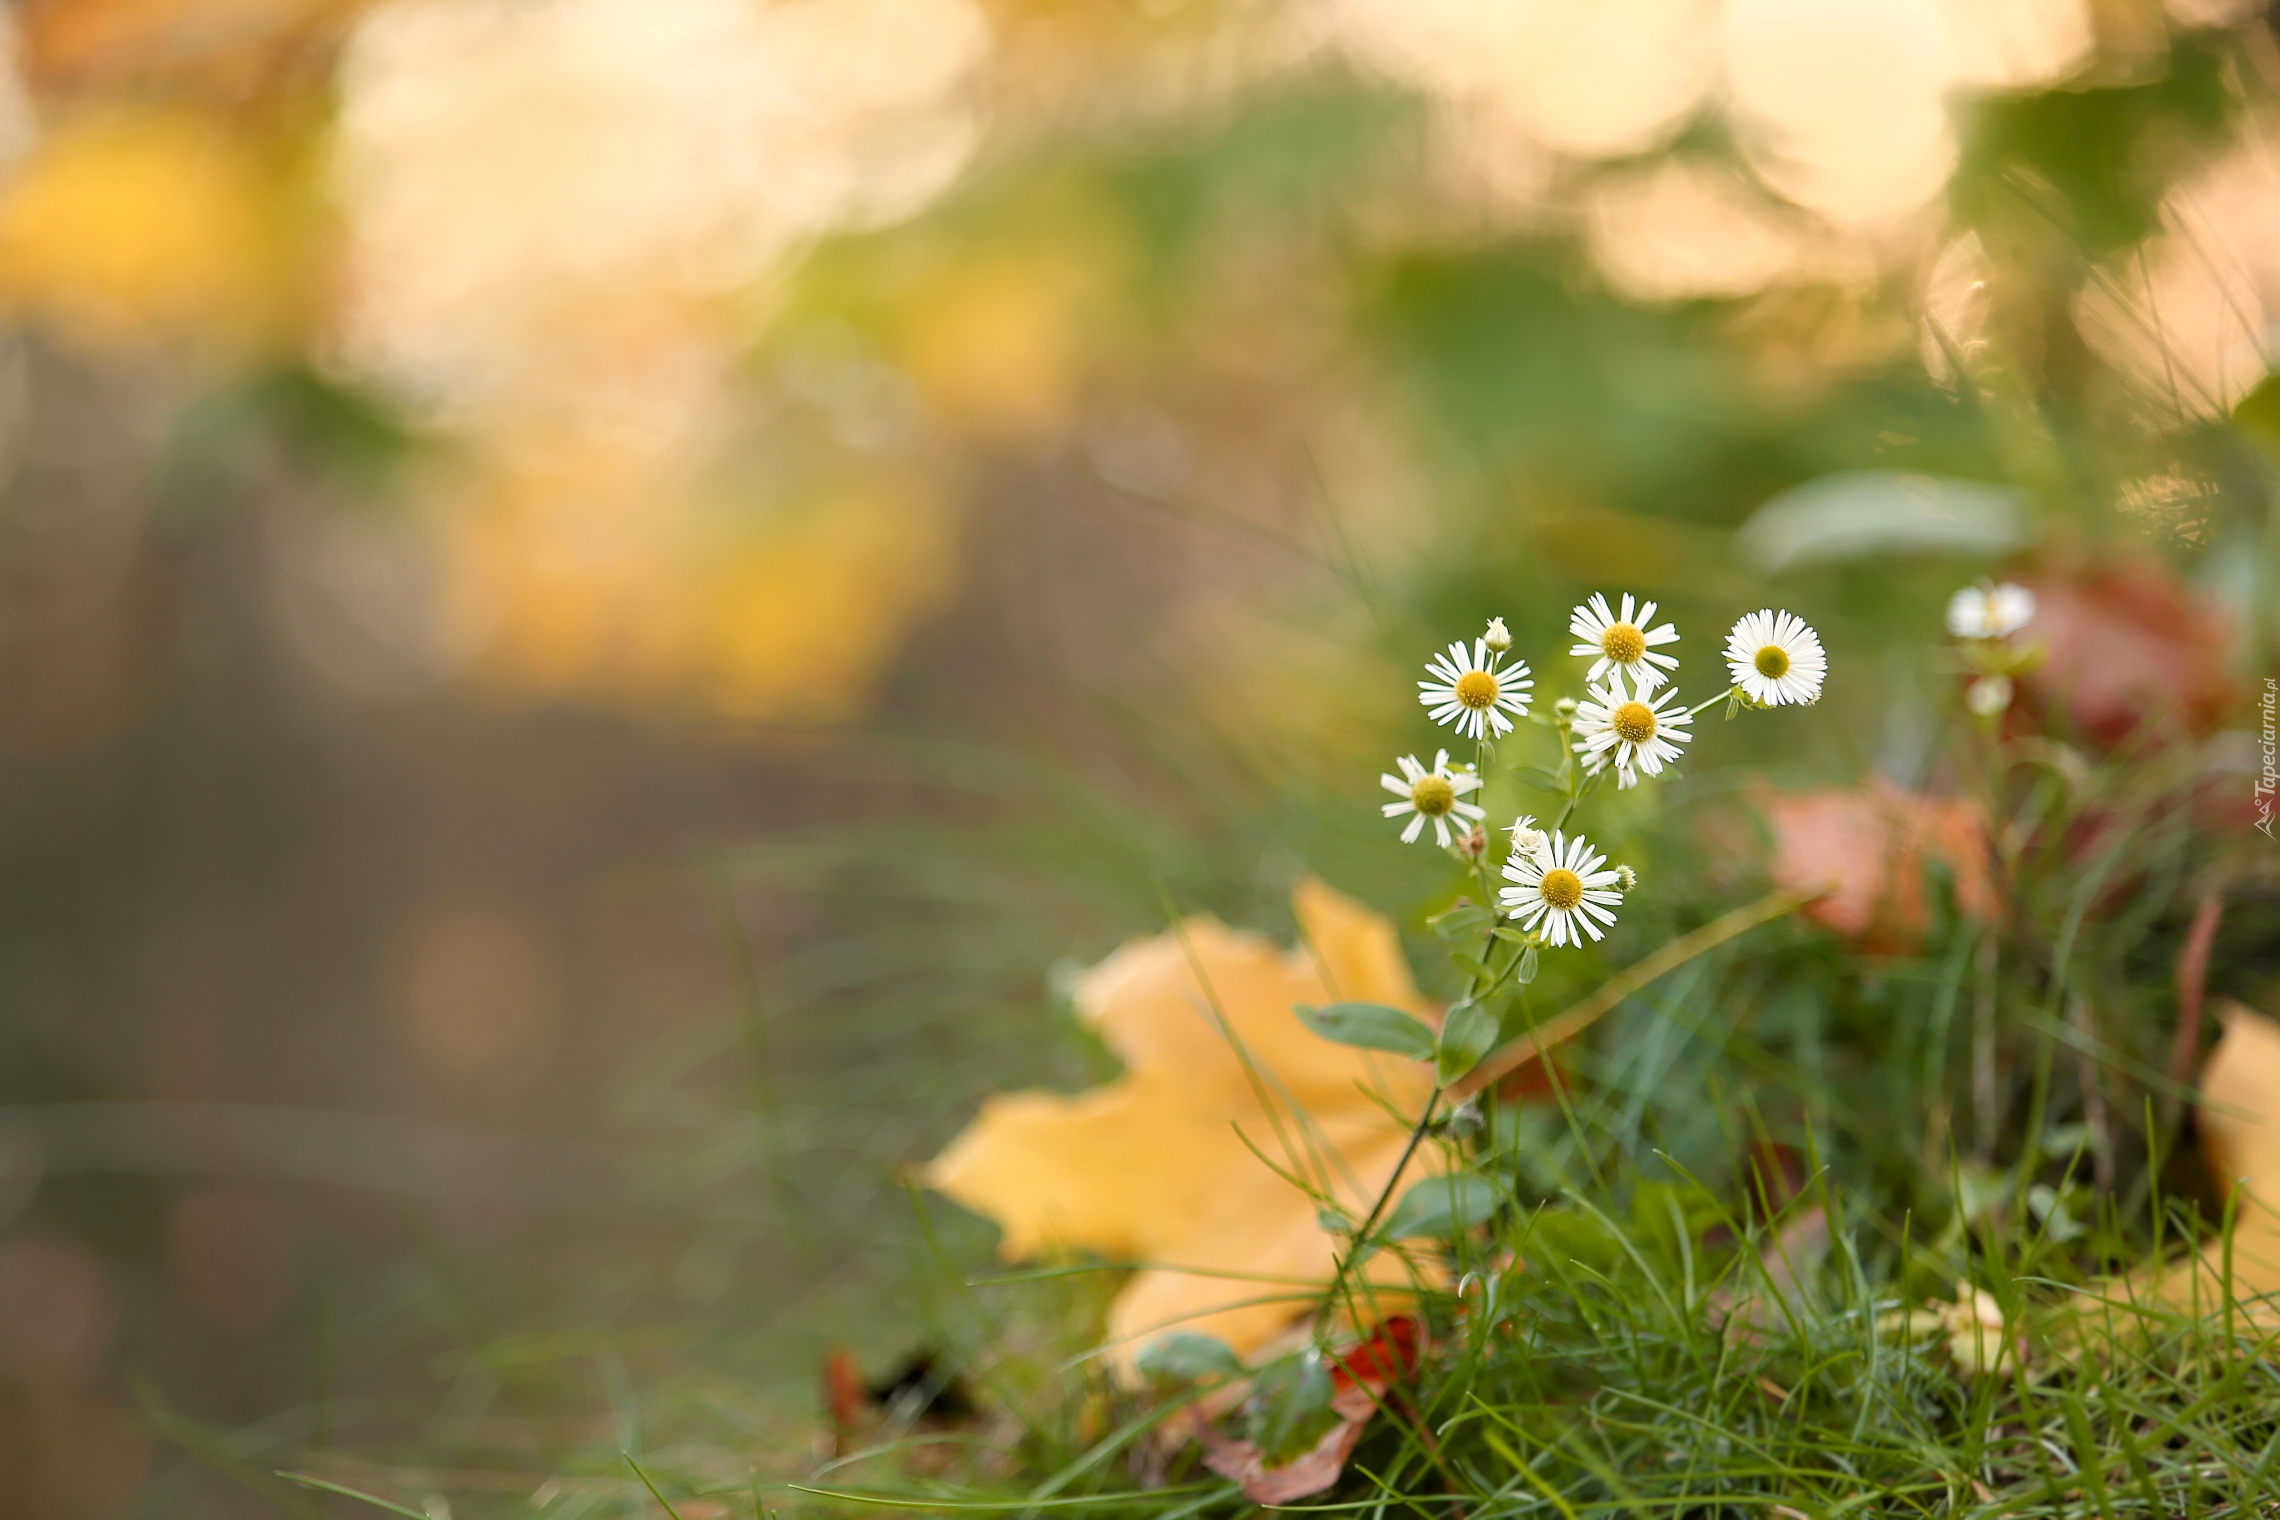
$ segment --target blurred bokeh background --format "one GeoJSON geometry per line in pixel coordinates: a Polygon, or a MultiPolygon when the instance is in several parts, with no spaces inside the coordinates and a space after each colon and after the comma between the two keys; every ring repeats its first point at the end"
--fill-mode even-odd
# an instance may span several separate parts
{"type": "MultiPolygon", "coordinates": [[[[2266,13],[2224,0],[105,0],[18,0],[0,47],[0,1515],[315,1514],[264,1474],[293,1463],[567,1516],[624,1496],[588,1457],[682,1441],[770,1472],[813,1449],[817,1359],[836,1341],[877,1374],[967,1309],[935,1255],[986,1252],[986,1230],[945,1217],[931,1250],[904,1180],[990,1085],[1081,1079],[1100,1064],[1055,1013],[1066,968],[1162,922],[1166,900],[1272,926],[1302,866],[1402,911],[1432,891],[1432,863],[1380,837],[1370,793],[1388,755],[1427,742],[1408,684],[1424,651],[1503,613],[1540,669],[1563,667],[1565,607],[1590,588],[1661,596],[1702,658],[1733,615],[1773,602],[1816,619],[1840,674],[1810,733],[1794,715],[1696,746],[1704,793],[1744,761],[1795,783],[1922,775],[1950,677],[1928,653],[1946,591],[1997,568],[2144,573],[2230,620],[2219,685],[2273,670],[2268,372],[2280,302],[2280,54],[2266,13]]],[[[2142,597],[2116,702],[2176,685],[2142,597]]]]}

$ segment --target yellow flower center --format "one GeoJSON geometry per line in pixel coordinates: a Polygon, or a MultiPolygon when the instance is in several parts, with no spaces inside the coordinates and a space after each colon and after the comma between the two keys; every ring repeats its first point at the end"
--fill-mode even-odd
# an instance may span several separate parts
{"type": "Polygon", "coordinates": [[[1411,790],[1412,803],[1418,812],[1429,817],[1438,817],[1448,814],[1455,804],[1457,795],[1451,779],[1438,774],[1428,774],[1414,781],[1411,790]]]}
{"type": "Polygon", "coordinates": [[[1479,710],[1489,708],[1499,696],[1499,685],[1494,676],[1484,671],[1475,670],[1463,674],[1455,683],[1454,690],[1457,702],[1470,709],[1479,710]]]}
{"type": "Polygon", "coordinates": [[[1613,711],[1610,721],[1612,729],[1619,738],[1633,744],[1642,744],[1653,738],[1657,729],[1657,717],[1649,706],[1636,699],[1622,704],[1613,711]]]}
{"type": "Polygon", "coordinates": [[[1646,652],[1646,638],[1639,628],[1627,622],[1619,622],[1610,626],[1603,634],[1600,642],[1603,651],[1608,658],[1622,664],[1635,664],[1646,652]]]}
{"type": "Polygon", "coordinates": [[[1582,902],[1584,888],[1580,877],[1573,871],[1563,868],[1556,868],[1543,874],[1539,888],[1540,895],[1553,909],[1572,910],[1582,902]]]}
{"type": "Polygon", "coordinates": [[[1761,648],[1754,657],[1754,666],[1758,673],[1770,679],[1778,679],[1786,675],[1792,663],[1786,650],[1776,645],[1768,645],[1761,648]]]}

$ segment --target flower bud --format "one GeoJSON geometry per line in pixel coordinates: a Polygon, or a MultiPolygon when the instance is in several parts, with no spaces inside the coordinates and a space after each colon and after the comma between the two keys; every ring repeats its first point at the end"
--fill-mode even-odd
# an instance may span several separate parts
{"type": "Polygon", "coordinates": [[[1965,693],[1965,702],[1970,711],[1982,717],[1992,717],[2001,713],[2010,705],[2013,695],[2013,683],[2007,675],[1994,674],[1979,677],[1970,682],[1965,693]]]}
{"type": "Polygon", "coordinates": [[[1491,618],[1487,625],[1484,637],[1485,648],[1494,653],[1501,654],[1509,650],[1512,644],[1512,637],[1503,619],[1499,616],[1491,618]]]}
{"type": "Polygon", "coordinates": [[[1564,696],[1557,699],[1554,704],[1555,712],[1564,718],[1572,718],[1578,709],[1578,703],[1574,698],[1564,696]]]}
{"type": "Polygon", "coordinates": [[[1627,865],[1618,865],[1615,869],[1621,891],[1628,893],[1636,887],[1638,880],[1637,872],[1627,865]]]}

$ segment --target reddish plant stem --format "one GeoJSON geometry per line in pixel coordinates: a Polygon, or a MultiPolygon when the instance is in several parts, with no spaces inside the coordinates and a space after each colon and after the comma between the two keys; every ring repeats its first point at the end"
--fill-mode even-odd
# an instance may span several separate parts
{"type": "Polygon", "coordinates": [[[2179,1019],[2166,1074],[2181,1087],[2190,1080],[2199,1048],[2209,962],[2223,907],[2222,890],[2211,886],[2200,899],[2177,963],[2176,982],[2179,1019]]]}

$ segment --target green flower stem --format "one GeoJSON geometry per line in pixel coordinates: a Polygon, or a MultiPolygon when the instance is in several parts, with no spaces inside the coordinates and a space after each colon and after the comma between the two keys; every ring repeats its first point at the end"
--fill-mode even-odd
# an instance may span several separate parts
{"type": "MultiPolygon", "coordinates": [[[[1413,1157],[1432,1127],[1444,1088],[1436,1081],[1395,1165],[1360,1226],[1352,1236],[1350,1249],[1339,1258],[1332,1282],[1325,1291],[1316,1313],[1315,1332],[1318,1341],[1336,1304],[1340,1301],[1352,1265],[1367,1249],[1371,1233],[1382,1219],[1413,1157]]],[[[1485,855],[1472,866],[1474,877],[1486,899],[1482,905],[1491,915],[1489,930],[1485,933],[1480,960],[1485,967],[1497,944],[1494,932],[1498,922],[1494,897],[1489,890],[1485,855]]],[[[1478,973],[1468,973],[1468,988],[1463,1001],[1472,1003],[1487,995],[1509,974],[1510,966],[1505,973],[1490,978],[1485,985],[1478,973]]],[[[1484,758],[1484,742],[1476,750],[1476,757],[1484,758]]]]}
{"type": "Polygon", "coordinates": [[[1331,1283],[1325,1293],[1316,1314],[1315,1333],[1319,1341],[1335,1305],[1340,1301],[1348,1272],[1367,1247],[1371,1233],[1381,1220],[1411,1160],[1430,1129],[1443,1089],[1437,1082],[1429,1095],[1420,1119],[1411,1132],[1397,1163],[1366,1216],[1353,1235],[1351,1248],[1340,1258],[1331,1283]]]}

